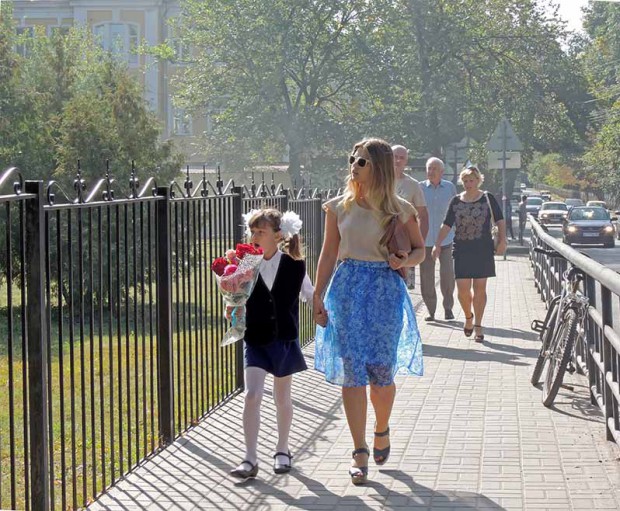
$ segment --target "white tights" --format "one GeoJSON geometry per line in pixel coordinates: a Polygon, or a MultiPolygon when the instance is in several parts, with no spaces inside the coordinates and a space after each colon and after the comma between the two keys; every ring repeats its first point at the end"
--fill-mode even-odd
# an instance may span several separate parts
{"type": "MultiPolygon", "coordinates": [[[[243,416],[243,422],[246,450],[244,459],[256,464],[258,458],[257,445],[260,426],[260,408],[264,391],[266,371],[257,367],[246,367],[245,372],[245,382],[246,386],[243,416]]],[[[291,394],[292,375],[284,377],[274,377],[273,393],[277,419],[278,439],[275,451],[287,453],[289,449],[288,443],[293,414],[291,394]]]]}

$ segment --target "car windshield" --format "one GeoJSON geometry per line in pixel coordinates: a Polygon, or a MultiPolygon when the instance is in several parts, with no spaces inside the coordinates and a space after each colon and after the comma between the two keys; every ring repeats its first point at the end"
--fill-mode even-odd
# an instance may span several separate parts
{"type": "Polygon", "coordinates": [[[565,203],[570,206],[579,206],[583,205],[583,201],[582,203],[581,199],[566,199],[565,203]]]}
{"type": "Polygon", "coordinates": [[[552,203],[546,203],[542,205],[541,209],[544,210],[564,210],[564,211],[568,210],[568,207],[563,203],[558,202],[554,202],[552,203]]]}
{"type": "Polygon", "coordinates": [[[576,208],[571,211],[570,216],[570,220],[608,220],[609,216],[606,210],[602,208],[598,207],[585,207],[581,208],[576,208]]]}
{"type": "Polygon", "coordinates": [[[526,205],[540,206],[543,202],[542,198],[536,197],[531,197],[526,200],[526,205]]]}
{"type": "Polygon", "coordinates": [[[592,206],[606,208],[606,206],[605,202],[599,201],[589,201],[587,204],[587,206],[592,206]]]}

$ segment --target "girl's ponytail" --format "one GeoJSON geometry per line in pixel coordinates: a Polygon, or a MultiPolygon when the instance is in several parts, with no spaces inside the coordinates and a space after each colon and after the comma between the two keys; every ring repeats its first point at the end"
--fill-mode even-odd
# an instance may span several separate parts
{"type": "Polygon", "coordinates": [[[282,217],[280,223],[280,230],[282,234],[284,243],[284,249],[290,257],[296,260],[303,259],[301,242],[299,235],[303,222],[297,213],[289,210],[282,214],[282,217]]]}
{"type": "Polygon", "coordinates": [[[303,259],[302,246],[299,234],[295,234],[290,237],[284,240],[284,249],[292,259],[299,260],[303,259]]]}

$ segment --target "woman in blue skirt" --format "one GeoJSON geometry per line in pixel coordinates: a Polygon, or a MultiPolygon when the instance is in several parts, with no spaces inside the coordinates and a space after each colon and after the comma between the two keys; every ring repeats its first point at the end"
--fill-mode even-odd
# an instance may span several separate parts
{"type": "Polygon", "coordinates": [[[423,371],[422,346],[413,308],[405,283],[396,269],[418,265],[424,258],[425,250],[415,208],[395,194],[392,150],[388,143],[379,139],[365,139],[355,145],[349,158],[350,170],[345,193],[325,203],[326,218],[324,242],[318,264],[313,306],[314,318],[317,324],[315,360],[315,368],[324,373],[327,381],[342,387],[343,402],[354,446],[349,474],[354,485],[367,482],[369,452],[365,437],[367,409],[367,388],[370,384],[370,398],[375,414],[374,462],[381,466],[387,461],[390,451],[389,420],[395,396],[394,376],[398,372],[421,375],[423,371]],[[390,255],[386,247],[380,243],[389,222],[396,214],[405,225],[414,250],[390,255]],[[337,259],[341,261],[334,274],[337,259]]]}

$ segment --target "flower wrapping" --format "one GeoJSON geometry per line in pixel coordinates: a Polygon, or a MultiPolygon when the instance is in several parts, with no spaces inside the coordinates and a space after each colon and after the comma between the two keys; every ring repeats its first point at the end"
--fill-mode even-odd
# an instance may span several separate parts
{"type": "Polygon", "coordinates": [[[243,338],[246,330],[245,313],[243,308],[252,292],[259,275],[260,265],[263,258],[262,249],[246,244],[238,244],[235,250],[227,250],[225,256],[216,258],[211,264],[211,268],[215,275],[217,285],[226,307],[232,307],[230,328],[226,331],[219,345],[225,346],[233,343],[243,338]]]}

